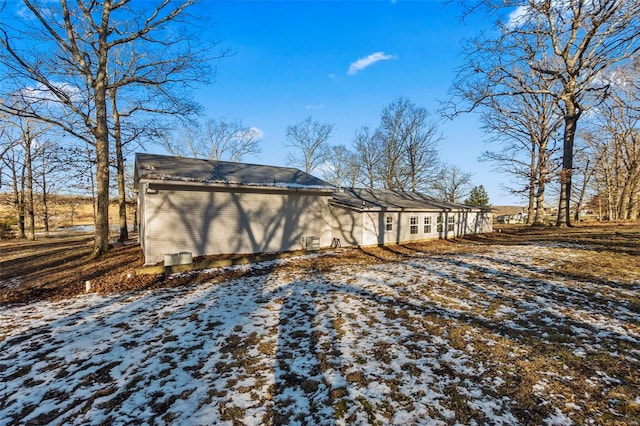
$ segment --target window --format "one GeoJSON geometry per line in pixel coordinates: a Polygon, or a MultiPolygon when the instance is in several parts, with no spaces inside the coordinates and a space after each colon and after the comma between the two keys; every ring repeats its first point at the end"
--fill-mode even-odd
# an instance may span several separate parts
{"type": "Polygon", "coordinates": [[[443,216],[441,213],[437,218],[437,232],[442,233],[444,229],[443,228],[443,216]]]}
{"type": "Polygon", "coordinates": [[[431,216],[425,216],[424,219],[424,224],[423,233],[431,233],[431,222],[432,224],[431,216]]]}
{"type": "Polygon", "coordinates": [[[386,216],[385,219],[385,230],[388,231],[393,231],[393,217],[391,216],[386,216]]]}
{"type": "Polygon", "coordinates": [[[451,215],[448,217],[447,230],[449,232],[454,232],[455,228],[455,216],[451,215]]]}
{"type": "Polygon", "coordinates": [[[416,216],[412,217],[410,217],[410,234],[418,234],[418,217],[416,216]]]}

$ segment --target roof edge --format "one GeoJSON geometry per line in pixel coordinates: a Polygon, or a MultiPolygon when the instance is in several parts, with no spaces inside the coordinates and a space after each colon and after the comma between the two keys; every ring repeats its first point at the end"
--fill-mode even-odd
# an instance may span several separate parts
{"type": "Polygon", "coordinates": [[[326,186],[301,185],[297,185],[282,183],[247,184],[230,182],[204,182],[197,180],[191,180],[182,178],[176,179],[157,177],[141,177],[138,182],[144,182],[152,184],[175,186],[187,186],[207,188],[246,188],[272,190],[293,191],[324,192],[331,194],[335,193],[335,188],[326,186]]]}

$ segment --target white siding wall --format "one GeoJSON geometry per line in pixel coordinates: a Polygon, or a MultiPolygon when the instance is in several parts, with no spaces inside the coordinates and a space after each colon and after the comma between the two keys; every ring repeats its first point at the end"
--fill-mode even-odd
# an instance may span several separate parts
{"type": "Polygon", "coordinates": [[[445,236],[437,233],[436,222],[437,213],[431,212],[365,212],[363,215],[363,228],[364,230],[363,245],[390,244],[428,239],[439,238],[445,236]],[[430,232],[425,233],[424,222],[425,217],[431,217],[430,232]],[[411,217],[416,218],[417,233],[411,234],[411,217]],[[391,230],[387,230],[387,218],[391,218],[391,230]]]}
{"type": "Polygon", "coordinates": [[[332,237],[340,240],[340,246],[345,247],[363,245],[363,217],[362,213],[341,206],[331,205],[330,210],[332,217],[332,237]]]}
{"type": "Polygon", "coordinates": [[[302,249],[301,237],[312,236],[320,237],[320,247],[328,247],[331,243],[331,219],[328,206],[329,195],[301,191],[281,192],[233,192],[164,187],[155,190],[152,184],[151,190],[142,195],[146,198],[146,228],[144,232],[145,261],[148,265],[162,261],[165,253],[174,253],[182,251],[192,252],[193,256],[234,253],[242,254],[302,249]]]}
{"type": "Polygon", "coordinates": [[[375,245],[400,243],[427,239],[450,238],[476,233],[492,232],[491,214],[472,211],[444,212],[379,212],[361,212],[362,222],[362,245],[375,245]],[[417,218],[417,233],[411,233],[411,217],[417,218]],[[392,219],[392,229],[387,231],[387,217],[392,219]],[[442,227],[438,228],[438,218],[442,214],[442,227]],[[430,218],[430,224],[425,227],[425,217],[430,218]]]}
{"type": "Polygon", "coordinates": [[[363,245],[376,245],[384,243],[385,231],[384,216],[377,212],[362,212],[363,229],[363,245]]]}
{"type": "Polygon", "coordinates": [[[493,213],[489,212],[482,212],[478,214],[478,222],[475,233],[488,233],[493,232],[493,213]]]}

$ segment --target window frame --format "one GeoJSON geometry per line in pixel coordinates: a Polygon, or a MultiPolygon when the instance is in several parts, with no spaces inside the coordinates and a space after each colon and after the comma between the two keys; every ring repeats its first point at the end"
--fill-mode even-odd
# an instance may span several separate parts
{"type": "Polygon", "coordinates": [[[432,231],[432,218],[430,215],[426,215],[423,219],[423,233],[428,234],[430,234],[432,231]]]}
{"type": "Polygon", "coordinates": [[[410,235],[417,235],[419,232],[419,225],[418,216],[410,216],[410,235]]]}
{"type": "Polygon", "coordinates": [[[394,223],[392,215],[385,215],[385,232],[392,232],[394,223]]]}
{"type": "Polygon", "coordinates": [[[447,226],[447,232],[455,232],[455,215],[448,215],[447,226]]]}

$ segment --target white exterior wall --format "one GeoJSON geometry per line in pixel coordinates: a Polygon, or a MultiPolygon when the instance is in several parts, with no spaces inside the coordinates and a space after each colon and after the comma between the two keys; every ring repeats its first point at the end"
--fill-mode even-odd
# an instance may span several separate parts
{"type": "Polygon", "coordinates": [[[236,189],[232,192],[203,187],[199,188],[151,184],[148,190],[140,193],[144,210],[141,214],[145,223],[140,225],[146,264],[154,264],[164,260],[164,254],[186,251],[196,256],[234,253],[243,254],[286,251],[302,249],[302,237],[313,236],[320,238],[320,247],[328,247],[331,243],[331,219],[328,202],[330,194],[305,191],[265,191],[236,189]]]}
{"type": "Polygon", "coordinates": [[[332,218],[332,238],[337,238],[340,242],[340,247],[346,247],[363,245],[363,216],[360,212],[334,205],[330,205],[330,210],[332,218]]]}
{"type": "Polygon", "coordinates": [[[340,222],[342,228],[350,228],[346,220],[351,217],[356,218],[360,217],[362,222],[352,227],[362,231],[361,245],[378,245],[402,243],[421,240],[444,238],[450,238],[477,233],[492,232],[492,222],[491,213],[474,211],[465,211],[443,212],[436,211],[428,212],[421,211],[413,212],[392,212],[370,211],[358,212],[354,211],[351,216],[343,214],[340,222]],[[417,218],[417,233],[411,234],[411,217],[417,218]],[[392,230],[387,230],[386,217],[392,218],[392,230]],[[438,218],[442,214],[442,226],[438,227],[438,218]],[[431,221],[425,228],[425,217],[429,217],[431,221]]]}
{"type": "MultiPolygon", "coordinates": [[[[364,232],[363,245],[387,244],[391,244],[414,241],[429,239],[444,238],[444,233],[437,232],[436,223],[438,212],[363,212],[363,226],[364,232]],[[411,217],[417,218],[417,233],[411,234],[411,217]],[[430,217],[432,222],[425,233],[424,217],[430,217]],[[391,218],[392,221],[391,230],[387,230],[387,218],[391,218]]],[[[453,235],[451,232],[449,236],[453,235]]]]}
{"type": "Polygon", "coordinates": [[[385,238],[386,236],[384,231],[385,227],[383,222],[384,216],[379,212],[362,212],[363,228],[363,245],[373,245],[384,244],[385,238]]]}
{"type": "Polygon", "coordinates": [[[483,212],[479,214],[478,233],[488,233],[493,232],[493,213],[489,212],[483,212]]]}

